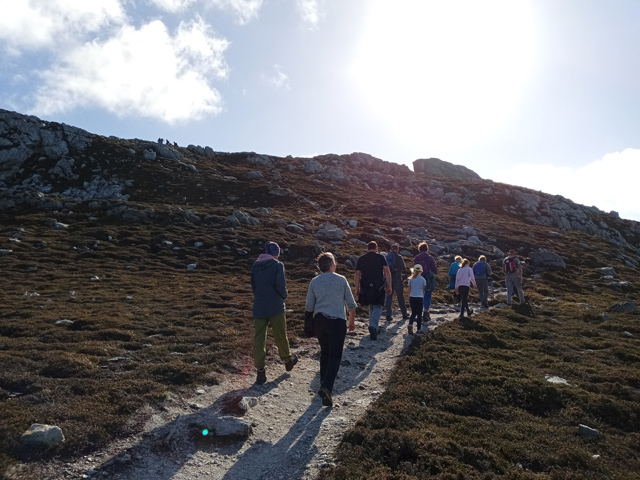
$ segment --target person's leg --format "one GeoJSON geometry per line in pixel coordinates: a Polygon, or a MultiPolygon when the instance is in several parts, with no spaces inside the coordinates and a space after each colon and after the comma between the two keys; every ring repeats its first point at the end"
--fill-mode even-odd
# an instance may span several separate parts
{"type": "Polygon", "coordinates": [[[416,300],[417,322],[417,331],[421,331],[423,319],[423,298],[419,297],[416,297],[415,300],[416,300]]]}
{"type": "Polygon", "coordinates": [[[413,325],[414,321],[417,317],[417,308],[418,302],[415,300],[419,297],[410,297],[409,300],[411,310],[411,314],[408,325],[411,326],[413,325]]]}
{"type": "Polygon", "coordinates": [[[328,337],[328,363],[325,375],[322,378],[322,382],[321,387],[326,389],[332,393],[335,380],[337,376],[340,367],[347,329],[346,321],[341,319],[328,319],[328,328],[329,332],[328,337]]]}
{"type": "Polygon", "coordinates": [[[269,319],[271,324],[275,342],[278,348],[280,359],[284,362],[291,360],[291,354],[286,329],[286,317],[284,312],[269,319]]]}
{"type": "Polygon", "coordinates": [[[374,328],[377,332],[379,329],[379,323],[382,312],[382,305],[369,305],[370,315],[370,319],[369,326],[374,328]]]}
{"type": "Polygon", "coordinates": [[[513,280],[510,275],[506,275],[505,280],[507,291],[507,305],[511,305],[512,303],[512,296],[514,288],[514,285],[513,280]]]}
{"type": "Polygon", "coordinates": [[[521,304],[525,303],[525,299],[522,287],[522,284],[519,277],[515,276],[517,277],[514,280],[514,284],[515,288],[518,293],[520,304],[521,304]]]}
{"type": "Polygon", "coordinates": [[[329,342],[329,331],[328,320],[323,314],[319,314],[314,317],[314,332],[318,340],[320,347],[320,379],[321,383],[325,377],[329,360],[330,349],[329,342]]]}
{"type": "Polygon", "coordinates": [[[259,370],[264,368],[266,356],[266,341],[267,331],[269,324],[269,319],[263,318],[254,318],[254,337],[253,354],[255,367],[259,370]]]}
{"type": "Polygon", "coordinates": [[[430,310],[432,295],[433,291],[425,290],[424,295],[424,302],[423,306],[424,310],[428,312],[430,310]]]}
{"type": "Polygon", "coordinates": [[[385,308],[386,310],[386,320],[391,323],[392,317],[392,310],[393,290],[391,294],[386,296],[385,308]]]}
{"type": "Polygon", "coordinates": [[[469,310],[468,305],[468,300],[469,288],[471,287],[465,286],[459,286],[458,290],[459,290],[461,301],[460,316],[462,317],[464,316],[464,312],[469,310]]]}
{"type": "Polygon", "coordinates": [[[401,278],[396,283],[395,287],[397,296],[398,305],[404,320],[408,315],[407,309],[404,295],[404,287],[401,278]]]}

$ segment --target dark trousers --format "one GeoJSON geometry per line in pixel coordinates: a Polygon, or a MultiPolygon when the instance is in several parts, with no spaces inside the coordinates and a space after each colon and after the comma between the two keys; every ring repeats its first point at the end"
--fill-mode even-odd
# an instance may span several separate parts
{"type": "Polygon", "coordinates": [[[417,329],[420,330],[422,325],[423,312],[423,308],[424,302],[423,297],[409,297],[409,301],[411,309],[411,316],[409,322],[409,326],[413,326],[414,319],[417,319],[417,329]]]}
{"type": "Polygon", "coordinates": [[[460,285],[458,289],[460,296],[461,309],[460,310],[460,316],[464,316],[465,309],[470,316],[470,310],[468,305],[468,301],[470,286],[464,286],[460,285]]]}
{"type": "Polygon", "coordinates": [[[396,293],[398,302],[399,309],[401,310],[403,317],[407,317],[407,312],[404,295],[404,286],[401,278],[397,278],[392,280],[392,293],[386,297],[386,317],[389,322],[392,318],[392,304],[393,294],[396,293]]]}
{"type": "Polygon", "coordinates": [[[329,318],[319,312],[314,318],[315,328],[315,334],[318,339],[320,346],[320,375],[321,387],[326,389],[331,392],[340,367],[347,328],[346,320],[340,319],[329,318]]]}

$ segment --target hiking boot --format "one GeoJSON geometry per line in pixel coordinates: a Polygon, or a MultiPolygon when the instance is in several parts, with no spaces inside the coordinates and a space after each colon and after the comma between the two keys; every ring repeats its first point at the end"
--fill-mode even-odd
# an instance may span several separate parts
{"type": "Polygon", "coordinates": [[[323,406],[332,407],[333,403],[330,392],[324,387],[323,387],[318,391],[318,395],[322,398],[322,404],[323,406]]]}
{"type": "Polygon", "coordinates": [[[256,384],[263,384],[267,382],[266,372],[264,368],[260,369],[258,369],[257,372],[256,384]]]}
{"type": "Polygon", "coordinates": [[[430,312],[428,311],[424,311],[423,314],[423,321],[428,322],[432,321],[431,320],[430,312]]]}
{"type": "Polygon", "coordinates": [[[377,330],[375,327],[371,326],[368,327],[369,331],[371,340],[376,340],[377,338],[377,330]]]}
{"type": "Polygon", "coordinates": [[[470,317],[470,316],[475,312],[471,309],[467,311],[468,316],[470,317]]]}
{"type": "Polygon", "coordinates": [[[290,358],[285,364],[285,368],[287,372],[291,371],[296,364],[298,363],[298,359],[297,355],[294,355],[290,357],[290,358]]]}
{"type": "Polygon", "coordinates": [[[418,329],[416,333],[417,336],[420,336],[424,334],[424,333],[422,329],[418,329]]]}
{"type": "Polygon", "coordinates": [[[410,319],[410,315],[406,314],[404,314],[402,318],[402,320],[408,320],[410,319]]]}
{"type": "Polygon", "coordinates": [[[408,328],[408,333],[409,335],[413,335],[414,331],[413,333],[413,326],[409,325],[408,328]]]}

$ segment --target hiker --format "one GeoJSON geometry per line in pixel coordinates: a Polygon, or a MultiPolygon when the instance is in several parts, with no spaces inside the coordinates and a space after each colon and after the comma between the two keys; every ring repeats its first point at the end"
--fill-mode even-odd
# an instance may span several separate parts
{"type": "Polygon", "coordinates": [[[390,248],[390,253],[385,257],[390,270],[391,275],[392,293],[386,297],[386,319],[388,322],[392,322],[392,307],[393,293],[395,292],[397,296],[398,305],[401,311],[403,320],[408,319],[407,309],[405,304],[403,280],[402,279],[402,273],[407,269],[403,257],[399,253],[399,244],[393,244],[390,248]]]}
{"type": "Polygon", "coordinates": [[[313,311],[314,327],[315,334],[320,345],[320,388],[318,392],[324,406],[333,406],[332,393],[334,383],[340,367],[347,328],[345,306],[349,314],[348,331],[355,331],[355,310],[357,306],[349,285],[345,277],[335,273],[336,269],[336,262],[332,253],[321,253],[317,260],[318,268],[322,273],[310,281],[306,302],[306,311],[313,311]]]}
{"type": "Polygon", "coordinates": [[[492,273],[491,266],[487,263],[485,255],[481,255],[473,267],[473,272],[478,290],[480,303],[484,308],[488,308],[488,286],[492,273]]]}
{"type": "Polygon", "coordinates": [[[429,253],[429,245],[425,242],[421,242],[418,247],[419,253],[414,258],[414,266],[420,264],[423,270],[422,275],[426,281],[426,285],[424,295],[424,302],[423,307],[424,311],[423,316],[425,321],[430,321],[430,309],[433,289],[435,289],[435,276],[438,272],[437,266],[433,257],[429,253]]]}
{"type": "Polygon", "coordinates": [[[411,310],[411,315],[409,320],[408,331],[409,335],[413,335],[413,325],[414,319],[417,320],[417,334],[422,334],[422,324],[423,312],[424,296],[426,284],[426,280],[421,276],[423,269],[421,265],[417,263],[411,271],[411,275],[408,280],[408,285],[410,290],[409,299],[411,310]]]}
{"type": "Polygon", "coordinates": [[[257,370],[256,384],[262,384],[266,382],[266,375],[265,368],[267,328],[271,326],[280,357],[285,364],[286,371],[291,371],[298,361],[297,355],[291,356],[286,330],[285,306],[284,301],[288,296],[286,285],[284,265],[277,260],[281,250],[276,242],[266,242],[265,247],[265,253],[260,255],[251,267],[251,286],[254,296],[253,312],[254,326],[254,344],[253,349],[254,363],[257,370]]]}
{"type": "Polygon", "coordinates": [[[512,296],[514,289],[516,289],[519,297],[520,304],[526,303],[522,287],[523,277],[523,270],[521,262],[517,255],[517,250],[512,248],[508,252],[508,256],[503,260],[502,267],[505,274],[505,280],[507,291],[507,305],[512,305],[512,296]]]}
{"type": "Polygon", "coordinates": [[[460,314],[459,318],[464,318],[464,312],[467,311],[467,315],[470,316],[473,314],[473,310],[470,309],[468,305],[468,300],[471,283],[476,289],[477,287],[473,271],[469,266],[470,263],[468,259],[463,259],[461,268],[458,271],[456,275],[456,293],[459,293],[460,297],[460,314]]]}
{"type": "Polygon", "coordinates": [[[160,137],[157,142],[160,144],[163,144],[164,139],[160,137]]]}
{"type": "Polygon", "coordinates": [[[376,340],[379,330],[379,322],[382,311],[382,306],[385,302],[385,297],[392,294],[391,281],[391,274],[388,266],[385,257],[377,252],[378,246],[374,240],[367,244],[367,253],[358,258],[356,265],[355,279],[356,297],[362,306],[369,306],[369,332],[372,340],[376,340]]]}
{"type": "Polygon", "coordinates": [[[459,254],[454,257],[454,262],[451,263],[448,274],[449,274],[450,280],[449,284],[446,289],[449,294],[454,289],[454,300],[457,306],[459,303],[459,296],[455,292],[455,288],[456,276],[457,272],[461,266],[462,262],[462,258],[459,254]]]}

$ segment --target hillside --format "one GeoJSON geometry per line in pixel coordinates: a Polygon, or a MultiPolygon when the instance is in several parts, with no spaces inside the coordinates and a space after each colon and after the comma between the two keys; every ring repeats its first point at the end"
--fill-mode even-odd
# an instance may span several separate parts
{"type": "MultiPolygon", "coordinates": [[[[130,420],[144,407],[161,409],[167,395],[221,382],[225,376],[246,373],[252,337],[249,269],[267,239],[281,244],[290,294],[288,320],[292,344],[300,341],[307,285],[314,274],[314,257],[322,250],[331,250],[339,260],[338,272],[353,279],[353,261],[373,238],[385,249],[398,241],[409,264],[419,242],[427,240],[440,268],[434,303],[453,303],[444,288],[451,256],[458,253],[473,260],[483,253],[497,269],[506,249],[514,246],[527,261],[525,290],[531,305],[489,309],[466,322],[455,322],[413,342],[407,356],[401,358],[386,391],[341,443],[336,465],[325,470],[321,478],[636,478],[640,467],[640,366],[636,274],[640,261],[640,224],[559,197],[477,178],[429,175],[427,162],[416,161],[416,171],[360,153],[302,158],[280,158],[251,152],[227,153],[200,146],[177,147],[136,139],[106,138],[72,127],[0,110],[0,253],[3,265],[0,295],[0,468],[50,458],[77,458],[141,427],[130,420]],[[61,426],[67,440],[47,453],[21,447],[20,435],[35,422],[61,426]],[[578,435],[579,423],[599,430],[597,439],[578,435]],[[544,376],[564,377],[570,385],[549,383],[544,376]]],[[[501,274],[489,304],[500,305],[501,274]]]]}

